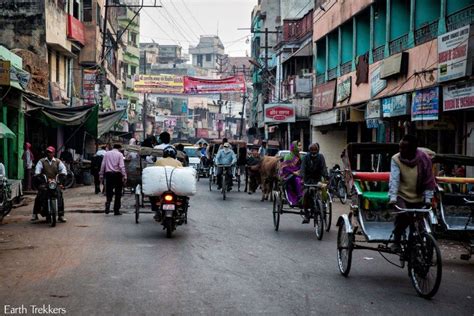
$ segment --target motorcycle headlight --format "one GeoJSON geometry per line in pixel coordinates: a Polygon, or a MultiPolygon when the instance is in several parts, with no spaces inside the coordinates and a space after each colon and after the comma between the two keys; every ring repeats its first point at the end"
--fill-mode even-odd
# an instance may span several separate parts
{"type": "Polygon", "coordinates": [[[57,183],[55,182],[49,182],[48,184],[48,188],[52,190],[56,189],[57,187],[57,183]]]}

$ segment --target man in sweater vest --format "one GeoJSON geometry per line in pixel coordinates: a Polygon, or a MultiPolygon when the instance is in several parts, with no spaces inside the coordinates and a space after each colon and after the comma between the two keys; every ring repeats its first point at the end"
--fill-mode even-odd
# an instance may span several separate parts
{"type": "MultiPolygon", "coordinates": [[[[415,136],[411,135],[405,135],[400,142],[399,149],[400,152],[392,157],[389,187],[389,192],[390,204],[395,205],[401,208],[421,208],[424,206],[430,207],[436,185],[434,176],[432,170],[432,163],[430,157],[424,152],[417,148],[417,140],[415,136]]],[[[397,214],[395,221],[395,228],[393,232],[394,238],[394,242],[391,247],[392,251],[399,252],[401,238],[409,224],[409,217],[407,213],[397,214]]]]}
{"type": "MultiPolygon", "coordinates": [[[[38,161],[35,170],[35,176],[44,174],[49,179],[55,179],[59,175],[67,176],[67,170],[65,166],[61,160],[54,157],[56,151],[53,146],[49,146],[46,150],[47,156],[38,161]]],[[[45,206],[46,201],[47,197],[46,194],[46,190],[39,188],[36,199],[34,204],[32,221],[38,220],[38,216],[41,212],[41,208],[45,206]]],[[[64,217],[64,203],[61,190],[58,186],[58,222],[66,222],[66,219],[64,217]]]]}

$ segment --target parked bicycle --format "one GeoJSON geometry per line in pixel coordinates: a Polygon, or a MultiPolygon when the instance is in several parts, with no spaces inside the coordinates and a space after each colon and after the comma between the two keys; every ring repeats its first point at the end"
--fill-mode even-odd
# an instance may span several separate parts
{"type": "Polygon", "coordinates": [[[347,190],[345,182],[345,178],[343,173],[341,170],[340,166],[336,164],[330,171],[329,174],[329,184],[328,189],[331,195],[331,196],[335,196],[339,198],[342,204],[345,204],[347,201],[347,190]]]}

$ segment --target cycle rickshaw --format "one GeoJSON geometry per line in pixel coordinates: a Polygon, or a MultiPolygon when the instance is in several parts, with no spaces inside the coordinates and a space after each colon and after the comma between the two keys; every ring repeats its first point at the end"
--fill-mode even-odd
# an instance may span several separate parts
{"type": "Polygon", "coordinates": [[[444,169],[436,179],[438,185],[436,197],[437,203],[437,215],[440,222],[441,229],[444,233],[462,240],[467,252],[461,255],[461,259],[469,260],[474,253],[474,177],[466,177],[466,165],[470,170],[474,164],[474,157],[459,155],[437,154],[432,159],[435,169],[442,169],[437,167],[444,167],[444,169]],[[454,169],[457,164],[458,168],[454,169]]]}
{"type": "Polygon", "coordinates": [[[352,170],[348,178],[352,194],[352,200],[349,214],[343,214],[337,221],[338,230],[337,243],[337,260],[340,273],[347,277],[351,268],[353,250],[371,250],[379,252],[385,260],[402,269],[407,264],[409,277],[417,293],[424,298],[430,298],[435,295],[440,285],[442,272],[442,263],[440,250],[431,232],[431,226],[438,223],[432,209],[389,209],[388,204],[388,186],[391,157],[399,151],[399,145],[394,143],[349,143],[346,149],[344,161],[350,163],[346,168],[352,170]],[[401,252],[395,254],[388,245],[393,240],[394,218],[399,213],[405,213],[409,215],[410,223],[407,235],[402,237],[401,252]],[[400,264],[391,261],[383,254],[391,254],[400,256],[400,264]],[[370,246],[374,243],[378,246],[370,246]]]}
{"type": "MultiPolygon", "coordinates": [[[[209,151],[209,166],[210,164],[209,171],[209,190],[212,191],[212,185],[217,183],[217,167],[214,162],[214,159],[217,154],[221,144],[222,144],[222,139],[215,139],[210,141],[209,148],[208,153],[209,151]]],[[[241,170],[234,165],[232,171],[232,175],[233,181],[237,182],[237,189],[240,193],[241,183],[241,170]]],[[[247,143],[245,141],[237,140],[229,140],[229,144],[230,143],[235,154],[238,155],[240,146],[247,146],[247,143]]]]}

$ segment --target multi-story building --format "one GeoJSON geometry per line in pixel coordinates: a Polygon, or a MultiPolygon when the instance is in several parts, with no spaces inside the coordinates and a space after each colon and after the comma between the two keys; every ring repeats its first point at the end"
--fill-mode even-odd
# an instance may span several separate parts
{"type": "Polygon", "coordinates": [[[189,54],[192,55],[192,66],[212,70],[218,70],[223,63],[223,59],[225,55],[224,46],[220,39],[217,35],[201,35],[198,45],[193,47],[189,46],[189,54]]]}
{"type": "Polygon", "coordinates": [[[160,45],[157,43],[140,43],[140,71],[138,71],[142,74],[150,74],[152,65],[157,64],[159,55],[159,49],[160,45]]]}
{"type": "Polygon", "coordinates": [[[442,153],[463,153],[472,154],[474,150],[474,139],[469,130],[474,127],[473,102],[472,64],[466,61],[472,60],[472,24],[474,17],[474,4],[471,0],[378,0],[340,1],[316,1],[314,16],[313,37],[315,44],[314,60],[315,82],[311,120],[312,140],[320,143],[329,164],[339,162],[339,156],[347,142],[375,141],[382,142],[398,141],[405,133],[416,133],[421,145],[442,153]]]}

